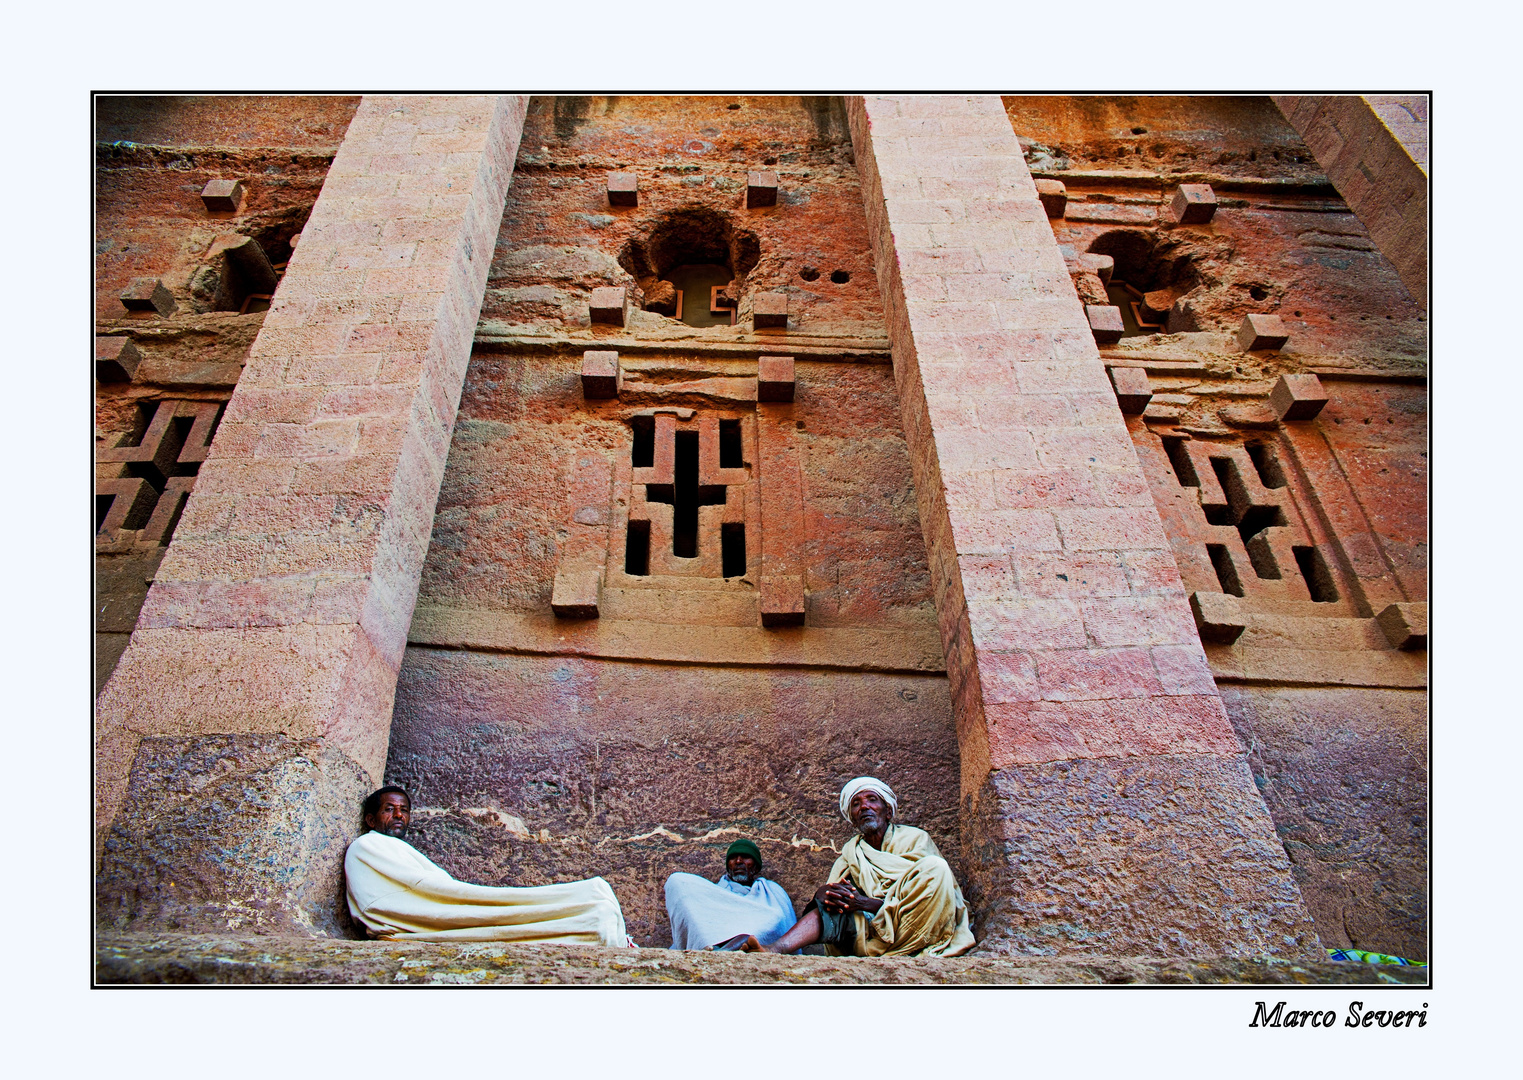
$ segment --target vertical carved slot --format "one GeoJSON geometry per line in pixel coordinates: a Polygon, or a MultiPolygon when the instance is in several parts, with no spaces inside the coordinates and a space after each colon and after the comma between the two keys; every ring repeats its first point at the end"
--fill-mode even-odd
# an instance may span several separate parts
{"type": "Polygon", "coordinates": [[[675,437],[675,482],[673,524],[673,555],[684,558],[696,558],[698,554],[698,501],[697,497],[699,449],[699,437],[697,431],[679,431],[675,437]]]}
{"type": "Polygon", "coordinates": [[[1165,450],[1181,486],[1192,487],[1200,487],[1200,482],[1191,460],[1184,449],[1184,439],[1177,437],[1163,437],[1163,442],[1165,450]]]}
{"type": "Polygon", "coordinates": [[[1313,601],[1324,603],[1337,602],[1339,595],[1333,577],[1319,550],[1313,546],[1295,546],[1292,550],[1301,573],[1306,582],[1313,601]]]}
{"type": "Polygon", "coordinates": [[[1207,544],[1207,550],[1223,592],[1242,598],[1245,593],[1229,553],[1225,545],[1207,544]]]}
{"type": "Polygon", "coordinates": [[[740,420],[719,420],[719,467],[724,469],[744,467],[740,420]]]}
{"type": "Polygon", "coordinates": [[[745,531],[745,524],[737,523],[722,524],[721,532],[722,574],[725,578],[742,577],[746,574],[747,561],[745,531]]]}
{"type": "Polygon", "coordinates": [[[650,521],[630,521],[627,526],[626,536],[624,573],[634,576],[647,576],[649,572],[650,534],[650,521]]]}
{"type": "Polygon", "coordinates": [[[1287,481],[1273,448],[1264,443],[1250,442],[1245,444],[1245,449],[1257,472],[1263,485],[1271,489],[1287,487],[1287,481]]]}
{"type": "Polygon", "coordinates": [[[649,468],[654,466],[654,452],[655,426],[653,417],[635,417],[630,420],[633,431],[633,437],[631,455],[631,465],[635,468],[649,468]]]}

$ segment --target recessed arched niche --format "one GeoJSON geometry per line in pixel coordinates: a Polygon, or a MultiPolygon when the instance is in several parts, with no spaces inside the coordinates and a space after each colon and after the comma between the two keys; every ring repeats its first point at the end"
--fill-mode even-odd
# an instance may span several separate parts
{"type": "Polygon", "coordinates": [[[644,296],[643,308],[697,327],[732,324],[744,278],[759,262],[760,246],[755,234],[733,225],[728,214],[695,204],[661,214],[624,245],[618,256],[619,264],[634,277],[644,296]]]}

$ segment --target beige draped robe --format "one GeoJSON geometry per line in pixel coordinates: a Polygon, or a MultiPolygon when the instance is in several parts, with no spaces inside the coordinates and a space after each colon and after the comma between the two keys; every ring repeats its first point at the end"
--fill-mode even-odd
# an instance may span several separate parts
{"type": "Polygon", "coordinates": [[[345,855],[346,893],[351,914],[375,936],[388,940],[453,941],[500,941],[617,946],[628,946],[622,910],[609,884],[602,878],[532,887],[491,887],[457,881],[405,841],[372,830],[352,841],[345,855]]]}
{"type": "Polygon", "coordinates": [[[967,906],[951,870],[926,832],[914,827],[890,823],[879,850],[871,847],[857,834],[847,841],[833,867],[828,881],[836,882],[849,877],[861,892],[884,901],[876,915],[854,912],[857,956],[929,955],[934,956],[955,956],[970,950],[976,943],[971,931],[967,906]]]}

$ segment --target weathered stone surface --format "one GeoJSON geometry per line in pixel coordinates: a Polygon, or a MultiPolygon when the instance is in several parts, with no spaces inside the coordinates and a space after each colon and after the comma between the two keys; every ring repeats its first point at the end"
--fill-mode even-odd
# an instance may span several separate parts
{"type": "Polygon", "coordinates": [[[1426,649],[1428,644],[1428,619],[1426,602],[1391,603],[1378,614],[1377,621],[1388,639],[1395,648],[1406,650],[1426,649]]]}
{"type": "Polygon", "coordinates": [[[1132,367],[1110,367],[1108,371],[1120,410],[1126,414],[1139,415],[1144,411],[1152,397],[1152,391],[1146,370],[1132,367]]]}
{"type": "Polygon", "coordinates": [[[583,354],[581,373],[581,384],[583,396],[589,399],[602,399],[617,398],[622,388],[622,372],[617,351],[607,350],[589,350],[583,354]]]}
{"type": "Polygon", "coordinates": [[[1083,953],[1161,956],[1216,955],[1315,955],[1321,947],[1290,876],[1287,859],[1241,758],[1215,755],[1162,755],[1045,762],[1000,769],[964,808],[965,859],[970,873],[963,885],[975,909],[984,914],[981,950],[1032,955],[1083,953]],[[1244,892],[1256,897],[1252,906],[1241,903],[1244,892]]]}
{"type": "Polygon", "coordinates": [[[1096,344],[1110,344],[1119,340],[1126,329],[1120,308],[1113,305],[1086,304],[1084,308],[1085,315],[1094,340],[1096,344]]]}
{"type": "Polygon", "coordinates": [[[134,278],[119,295],[121,306],[130,312],[154,312],[163,317],[167,317],[176,311],[175,301],[160,279],[152,277],[134,278]]]}
{"type": "Polygon", "coordinates": [[[610,172],[607,176],[606,190],[609,205],[623,207],[633,207],[638,205],[638,176],[630,172],[610,172]]]}
{"type": "Polygon", "coordinates": [[[1066,186],[1060,181],[1051,179],[1037,179],[1035,182],[1037,194],[1049,218],[1060,218],[1064,216],[1067,200],[1066,186]]]}
{"type": "MultiPolygon", "coordinates": [[[[97,702],[97,826],[120,866],[171,866],[157,880],[194,875],[208,851],[169,843],[149,825],[131,826],[132,814],[155,812],[153,790],[181,783],[179,773],[143,756],[141,740],[186,739],[174,752],[195,781],[213,765],[196,740],[260,736],[284,738],[291,754],[321,761],[306,811],[293,817],[279,800],[266,800],[256,813],[226,819],[227,835],[251,835],[248,847],[226,840],[220,849],[254,856],[247,863],[230,854],[216,872],[232,893],[210,905],[236,905],[246,893],[275,908],[266,917],[298,925],[327,919],[324,896],[280,884],[293,878],[317,882],[332,871],[334,838],[351,834],[355,793],[382,775],[394,689],[459,392],[521,127],[525,99],[408,97],[365,99],[348,131],[218,431],[131,641],[97,702]],[[279,860],[261,859],[253,836],[288,830],[279,860]],[[126,806],[130,770],[138,759],[136,803],[126,806]]],[[[134,872],[110,872],[103,861],[99,900],[126,908],[125,920],[154,919],[154,898],[125,895],[134,872]]],[[[215,810],[192,799],[177,812],[188,822],[215,810]]],[[[175,918],[176,903],[163,900],[162,918],[175,918]]]]}
{"type": "Polygon", "coordinates": [[[1283,96],[1272,98],[1363,223],[1383,254],[1393,263],[1413,300],[1426,311],[1428,284],[1428,211],[1426,98],[1420,95],[1411,103],[1422,111],[1422,118],[1394,128],[1383,118],[1389,113],[1382,100],[1349,95],[1328,96],[1283,96]]]}
{"type": "Polygon", "coordinates": [[[96,938],[95,979],[100,984],[481,986],[502,985],[999,985],[1426,985],[1427,968],[1330,962],[1218,957],[1174,959],[1092,956],[1062,959],[968,956],[955,958],[869,959],[552,946],[335,941],[313,938],[195,934],[164,935],[105,933],[96,938]]]}
{"type": "Polygon", "coordinates": [[[794,357],[761,356],[758,360],[758,401],[790,402],[794,400],[796,386],[794,357]]]}
{"type": "Polygon", "coordinates": [[[1242,351],[1271,350],[1282,349],[1289,339],[1289,331],[1278,316],[1252,313],[1245,315],[1237,333],[1237,342],[1242,351]]]}
{"type": "Polygon", "coordinates": [[[237,211],[243,197],[243,186],[239,180],[217,179],[209,180],[199,195],[207,210],[212,211],[237,211]]]}
{"type": "Polygon", "coordinates": [[[130,382],[137,370],[142,358],[135,344],[128,338],[118,336],[114,337],[96,337],[95,342],[95,377],[102,382],[130,382]]]}
{"type": "Polygon", "coordinates": [[[1234,726],[1248,750],[1249,765],[1273,817],[1300,888],[1325,947],[1352,947],[1421,960],[1428,960],[1428,780],[1427,697],[1422,690],[1247,686],[1223,685],[1223,698],[1234,726]]]}
{"type": "Polygon", "coordinates": [[[1328,395],[1317,375],[1306,373],[1281,375],[1270,393],[1269,404],[1280,420],[1301,421],[1314,419],[1328,402],[1328,395]]]}
{"type": "Polygon", "coordinates": [[[1237,639],[1244,631],[1246,624],[1240,608],[1234,596],[1217,592],[1195,591],[1190,594],[1190,606],[1197,627],[1203,640],[1221,643],[1229,643],[1237,639]]]}
{"type": "Polygon", "coordinates": [[[1217,200],[1213,189],[1207,184],[1181,184],[1177,188],[1170,202],[1170,210],[1176,222],[1183,224],[1203,224],[1211,221],[1217,209],[1217,200]]]}
{"type": "Polygon", "coordinates": [[[372,782],[350,758],[321,739],[295,740],[279,734],[201,735],[145,737],[137,748],[122,808],[105,833],[96,885],[96,915],[99,926],[115,929],[224,930],[270,933],[312,932],[333,936],[354,936],[343,899],[342,862],[344,849],[359,829],[357,808],[372,782]]]}
{"type": "Polygon", "coordinates": [[[1033,830],[1072,812],[1062,836],[1090,828],[1124,865],[1134,858],[1150,869],[1087,892],[1093,902],[1070,909],[1060,947],[1075,949],[1116,930],[1103,912],[1114,900],[1144,938],[1162,926],[1181,950],[1194,941],[1231,939],[1230,947],[1303,953],[1315,947],[1314,935],[1215,692],[1199,680],[1205,665],[1161,527],[1095,347],[1095,335],[1070,285],[1064,258],[999,101],[975,97],[873,97],[847,102],[890,332],[904,428],[914,466],[961,747],[964,858],[980,877],[974,907],[987,936],[1023,940],[1020,918],[1010,906],[1025,856],[1006,843],[1005,825],[1030,819],[1033,830]],[[1139,834],[1109,815],[1100,784],[1071,794],[1057,785],[1032,787],[1029,802],[994,805],[996,779],[1028,769],[1102,770],[1115,758],[1169,773],[1164,757],[1199,754],[1191,798],[1203,816],[1188,845],[1211,844],[1205,865],[1234,858],[1239,837],[1254,836],[1253,869],[1223,890],[1207,877],[1173,885],[1139,834]],[[1064,564],[1122,550],[1119,580],[1064,564]],[[925,185],[962,179],[983,183],[927,206],[925,185]],[[1105,394],[1073,428],[1058,420],[1087,393],[1105,394]],[[996,190],[1002,229],[984,231],[976,222],[996,190]],[[1005,482],[1004,472],[1049,474],[1047,483],[1005,482]],[[1196,917],[1197,904],[1211,906],[1210,918],[1196,917]],[[1132,578],[1122,567],[1153,570],[1132,578]]]}
{"type": "Polygon", "coordinates": [[[862,772],[887,778],[899,796],[903,820],[929,830],[960,876],[964,874],[958,842],[958,751],[944,676],[687,664],[616,663],[571,656],[522,656],[412,647],[400,674],[386,780],[404,784],[413,795],[415,844],[458,878],[492,884],[536,884],[600,874],[609,879],[622,903],[630,933],[644,945],[670,942],[662,885],[677,869],[717,877],[726,845],[741,835],[758,841],[771,874],[802,904],[822,882],[849,830],[835,804],[841,783],[862,772]],[[503,825],[509,816],[523,823],[524,836],[503,825]]]}
{"type": "Polygon", "coordinates": [[[786,328],[788,324],[788,295],[784,293],[760,293],[753,299],[753,326],[757,328],[786,328]]]}
{"type": "Polygon", "coordinates": [[[589,304],[589,315],[592,323],[625,327],[629,303],[627,290],[623,288],[596,288],[592,292],[589,304]]]}
{"type": "Polygon", "coordinates": [[[746,207],[753,208],[775,206],[778,200],[779,178],[777,172],[765,171],[752,171],[747,174],[746,207]]]}

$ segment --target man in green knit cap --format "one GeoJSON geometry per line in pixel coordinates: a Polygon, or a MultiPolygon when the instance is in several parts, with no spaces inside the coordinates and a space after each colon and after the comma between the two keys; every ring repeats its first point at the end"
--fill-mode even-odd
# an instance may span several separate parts
{"type": "Polygon", "coordinates": [[[726,872],[713,883],[693,874],[676,872],[667,879],[665,892],[673,939],[672,948],[696,950],[720,948],[739,948],[753,937],[764,946],[776,940],[792,927],[797,920],[791,900],[781,886],[762,876],[762,859],[759,847],[752,840],[738,839],[726,851],[726,872]]]}

